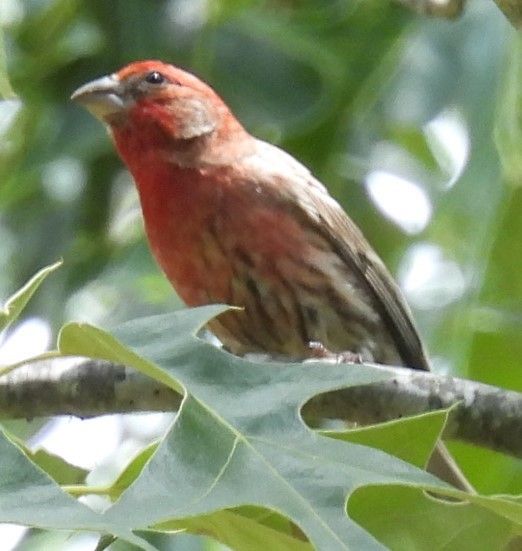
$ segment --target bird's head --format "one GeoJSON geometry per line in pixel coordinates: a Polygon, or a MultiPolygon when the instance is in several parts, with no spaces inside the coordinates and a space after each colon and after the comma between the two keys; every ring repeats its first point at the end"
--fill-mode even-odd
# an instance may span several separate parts
{"type": "Polygon", "coordinates": [[[96,117],[108,125],[114,133],[125,127],[154,134],[165,133],[172,140],[187,140],[211,134],[225,125],[228,130],[241,127],[219,96],[207,85],[193,75],[161,61],[143,61],[129,64],[117,72],[94,80],[82,86],[73,93],[72,99],[82,105],[96,117]]]}

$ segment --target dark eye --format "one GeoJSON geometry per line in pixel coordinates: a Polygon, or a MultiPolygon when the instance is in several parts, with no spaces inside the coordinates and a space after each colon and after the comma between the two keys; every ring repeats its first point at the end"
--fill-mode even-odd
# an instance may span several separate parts
{"type": "Polygon", "coordinates": [[[146,82],[152,84],[160,84],[164,83],[166,79],[165,78],[162,73],[161,73],[157,71],[153,71],[146,76],[145,79],[146,82]]]}

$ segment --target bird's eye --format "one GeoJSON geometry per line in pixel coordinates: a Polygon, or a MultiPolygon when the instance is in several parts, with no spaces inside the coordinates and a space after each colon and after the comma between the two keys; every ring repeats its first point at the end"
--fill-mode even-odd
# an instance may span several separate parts
{"type": "Polygon", "coordinates": [[[145,79],[146,82],[152,84],[160,84],[164,83],[166,79],[165,78],[163,74],[157,71],[153,71],[146,76],[145,79]]]}

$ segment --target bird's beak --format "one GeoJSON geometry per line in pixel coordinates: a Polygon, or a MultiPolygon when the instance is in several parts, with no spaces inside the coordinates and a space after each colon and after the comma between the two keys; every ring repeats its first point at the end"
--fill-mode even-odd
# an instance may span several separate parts
{"type": "Polygon", "coordinates": [[[122,88],[120,80],[117,75],[114,74],[102,77],[87,83],[79,88],[72,94],[71,99],[77,102],[84,107],[97,118],[104,121],[127,110],[128,106],[122,88]]]}

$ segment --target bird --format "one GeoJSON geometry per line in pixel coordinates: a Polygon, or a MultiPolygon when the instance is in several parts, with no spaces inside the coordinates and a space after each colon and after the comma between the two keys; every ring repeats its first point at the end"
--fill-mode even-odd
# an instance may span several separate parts
{"type": "MultiPolygon", "coordinates": [[[[304,165],[280,148],[251,136],[216,92],[195,75],[157,59],[130,63],[115,73],[100,77],[78,88],[71,97],[106,125],[121,159],[133,176],[139,195],[148,242],[155,259],[184,303],[190,307],[218,303],[239,307],[210,320],[208,327],[230,352],[238,355],[261,353],[303,360],[321,354],[347,354],[362,361],[430,370],[428,356],[406,300],[386,266],[342,207],[304,165]]],[[[438,444],[427,468],[460,489],[472,492],[472,488],[441,442],[438,444]]]]}

